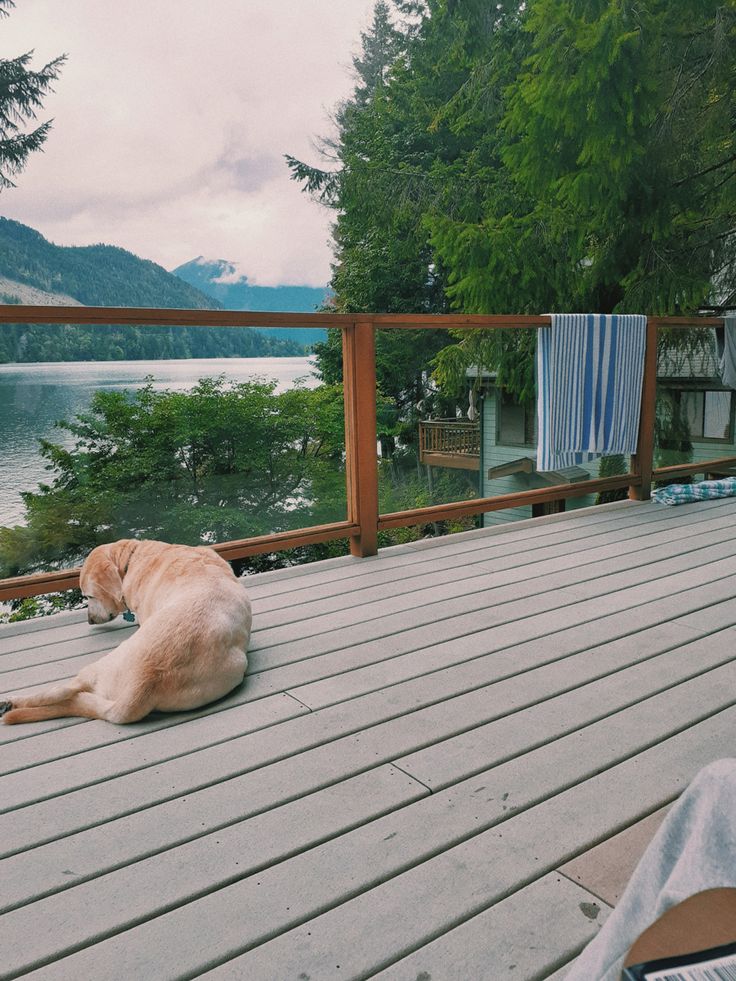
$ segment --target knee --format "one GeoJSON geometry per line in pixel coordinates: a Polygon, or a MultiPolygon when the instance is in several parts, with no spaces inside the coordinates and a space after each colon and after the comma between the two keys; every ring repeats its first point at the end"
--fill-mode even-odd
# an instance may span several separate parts
{"type": "Polygon", "coordinates": [[[105,714],[106,721],[116,724],[127,724],[137,722],[141,720],[150,713],[151,709],[149,706],[136,702],[118,700],[112,704],[105,714]]]}
{"type": "Polygon", "coordinates": [[[724,796],[736,801],[736,758],[721,758],[706,765],[696,774],[689,787],[689,791],[712,798],[724,796]]]}

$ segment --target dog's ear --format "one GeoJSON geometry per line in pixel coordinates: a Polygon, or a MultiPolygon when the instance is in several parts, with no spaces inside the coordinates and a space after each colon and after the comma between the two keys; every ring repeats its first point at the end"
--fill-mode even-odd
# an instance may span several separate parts
{"type": "Polygon", "coordinates": [[[83,593],[89,594],[102,601],[103,596],[97,594],[101,593],[110,598],[115,606],[119,608],[124,606],[122,577],[117,558],[115,547],[119,542],[112,545],[103,545],[96,548],[89,554],[83,565],[80,576],[80,585],[83,593]]]}

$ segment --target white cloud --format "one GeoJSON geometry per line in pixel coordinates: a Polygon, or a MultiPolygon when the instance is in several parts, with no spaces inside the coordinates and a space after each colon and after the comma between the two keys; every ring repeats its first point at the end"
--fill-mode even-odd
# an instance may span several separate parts
{"type": "Polygon", "coordinates": [[[283,153],[317,162],[311,139],[330,131],[329,111],[351,91],[350,58],[371,15],[373,0],[127,0],[113,5],[91,0],[19,0],[15,11],[0,23],[0,56],[8,58],[35,47],[35,67],[65,51],[70,57],[39,118],[54,117],[54,126],[43,153],[33,154],[15,189],[0,195],[0,214],[29,224],[59,244],[113,243],[170,268],[199,255],[236,261],[252,282],[325,284],[329,277],[331,215],[306,197],[289,178],[283,153]]]}

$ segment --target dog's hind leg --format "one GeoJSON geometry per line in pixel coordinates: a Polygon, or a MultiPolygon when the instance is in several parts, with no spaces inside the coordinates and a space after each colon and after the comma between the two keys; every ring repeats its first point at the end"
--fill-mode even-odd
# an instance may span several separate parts
{"type": "Polygon", "coordinates": [[[82,714],[73,710],[70,702],[60,702],[53,705],[42,705],[26,707],[15,707],[14,703],[5,702],[0,705],[0,714],[3,723],[11,725],[15,724],[40,721],[58,718],[76,716],[82,714]]]}
{"type": "Polygon", "coordinates": [[[102,719],[119,725],[130,722],[138,722],[153,710],[153,706],[144,700],[118,699],[114,702],[92,691],[77,691],[68,698],[49,704],[29,704],[23,699],[0,703],[0,714],[5,725],[16,725],[21,722],[40,722],[45,719],[60,719],[78,715],[84,719],[102,719]],[[7,707],[3,713],[3,705],[7,707]]]}
{"type": "Polygon", "coordinates": [[[14,724],[65,717],[76,717],[104,719],[111,721],[135,721],[131,718],[124,718],[125,713],[113,702],[88,689],[86,685],[76,679],[57,684],[32,695],[13,697],[7,701],[0,703],[0,715],[4,724],[14,724]]]}
{"type": "Polygon", "coordinates": [[[84,686],[76,678],[49,687],[31,695],[12,696],[7,700],[0,703],[0,716],[4,724],[13,724],[71,716],[81,714],[73,710],[75,701],[83,692],[84,686]]]}
{"type": "Polygon", "coordinates": [[[0,717],[4,723],[9,724],[25,721],[33,721],[66,716],[76,714],[67,710],[69,701],[81,692],[85,686],[75,678],[51,686],[33,694],[16,696],[7,699],[0,702],[0,717]]]}
{"type": "Polygon", "coordinates": [[[76,696],[75,701],[82,706],[96,712],[94,716],[115,724],[127,724],[139,721],[148,715],[154,709],[155,705],[151,699],[146,697],[120,697],[113,701],[104,699],[92,692],[84,692],[76,696]]]}
{"type": "Polygon", "coordinates": [[[50,686],[32,694],[15,696],[2,703],[10,708],[54,705],[66,701],[87,687],[76,678],[73,678],[50,686]]]}

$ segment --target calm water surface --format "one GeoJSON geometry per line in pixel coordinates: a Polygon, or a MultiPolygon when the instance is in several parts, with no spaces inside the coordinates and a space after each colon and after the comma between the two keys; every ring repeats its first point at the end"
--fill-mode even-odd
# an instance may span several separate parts
{"type": "Polygon", "coordinates": [[[317,381],[312,374],[313,362],[307,357],[290,358],[210,359],[190,359],[184,360],[60,363],[0,365],[0,527],[23,523],[23,507],[20,491],[35,489],[39,482],[50,482],[52,474],[46,470],[38,451],[38,440],[44,438],[69,447],[73,441],[73,436],[54,426],[55,420],[68,419],[88,409],[92,395],[96,389],[134,389],[145,383],[146,376],[153,375],[156,389],[188,390],[201,378],[224,374],[229,380],[242,381],[258,377],[276,381],[278,392],[292,386],[296,379],[306,377],[308,385],[316,385],[317,381]]]}

